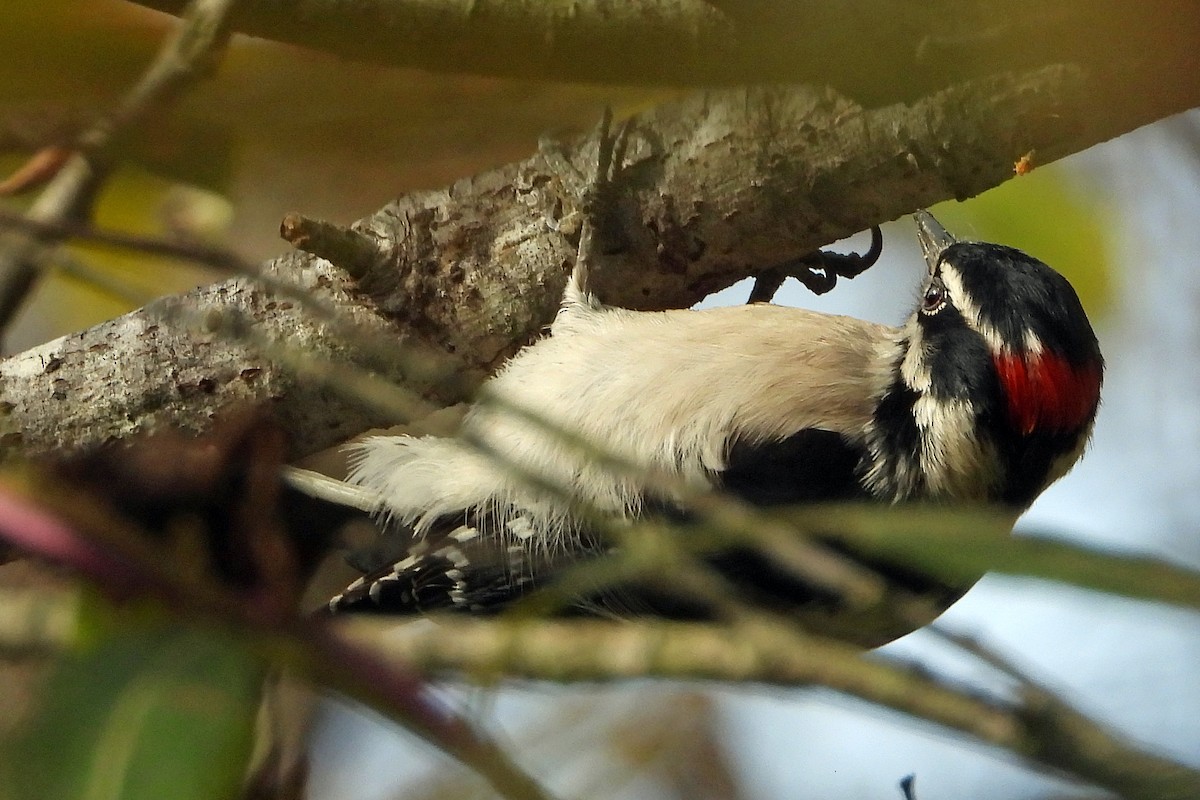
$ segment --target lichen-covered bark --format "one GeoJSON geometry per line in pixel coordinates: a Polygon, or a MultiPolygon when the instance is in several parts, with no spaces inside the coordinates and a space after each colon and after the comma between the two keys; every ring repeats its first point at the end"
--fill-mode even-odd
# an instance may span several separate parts
{"type": "MultiPolygon", "coordinates": [[[[253,403],[270,403],[293,436],[299,453],[319,448],[385,420],[380,414],[352,404],[324,386],[299,381],[247,342],[233,337],[213,322],[230,313],[243,317],[258,334],[310,353],[313,359],[363,360],[362,354],[337,334],[335,327],[292,300],[280,298],[252,280],[234,279],[179,296],[168,297],[101,325],[44,344],[0,362],[0,444],[6,453],[43,454],[85,448],[165,424],[196,432],[206,429],[216,414],[253,403]]],[[[292,255],[273,261],[270,269],[336,306],[365,330],[383,331],[384,325],[361,300],[353,300],[337,270],[304,256],[292,255]]]]}
{"type": "MultiPolygon", "coordinates": [[[[0,443],[30,455],[90,446],[164,423],[202,431],[215,413],[242,402],[270,402],[292,433],[297,456],[323,448],[374,425],[396,421],[384,412],[347,400],[338,379],[307,373],[302,380],[255,344],[267,340],[307,353],[312,360],[364,366],[393,381],[412,379],[412,365],[393,355],[420,345],[442,355],[458,378],[454,386],[429,379],[421,391],[437,405],[459,399],[501,361],[549,324],[574,256],[580,199],[596,146],[588,141],[543,147],[528,159],[456,183],[444,190],[406,195],[359,223],[360,231],[377,239],[386,257],[357,283],[323,260],[296,253],[266,264],[265,273],[292,282],[354,324],[354,335],[301,305],[242,278],[162,300],[131,314],[0,362],[0,443]],[[252,322],[249,339],[203,329],[213,310],[236,309],[252,322]]],[[[1004,181],[1019,158],[1033,149],[1043,164],[1179,109],[1159,104],[1097,104],[1115,91],[1081,68],[1053,66],[1023,74],[990,78],[948,89],[912,104],[867,110],[831,92],[783,86],[713,91],[655,109],[636,119],[624,167],[615,184],[616,202],[602,232],[606,255],[596,282],[605,301],[637,308],[683,307],[741,278],[869,226],[950,197],[964,198],[1004,181]]]]}
{"type": "MultiPolygon", "coordinates": [[[[596,278],[601,295],[609,303],[638,309],[685,307],[738,280],[874,224],[950,197],[965,198],[1010,178],[1016,160],[1033,148],[1047,161],[1100,140],[1104,133],[1082,119],[1087,81],[1077,69],[1054,67],[1016,78],[986,80],[940,93],[919,103],[869,111],[832,92],[792,86],[714,91],[655,109],[635,119],[626,164],[614,187],[617,203],[604,232],[609,264],[596,278]]],[[[362,280],[384,312],[485,372],[550,321],[574,254],[580,198],[595,150],[593,142],[567,150],[547,145],[529,159],[459,182],[444,191],[409,194],[359,224],[392,249],[392,258],[362,280]]]]}

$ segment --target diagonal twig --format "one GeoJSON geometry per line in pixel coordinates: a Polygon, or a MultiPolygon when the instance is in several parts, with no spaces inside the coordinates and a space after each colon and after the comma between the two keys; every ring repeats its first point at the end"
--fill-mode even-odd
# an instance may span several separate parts
{"type": "MultiPolygon", "coordinates": [[[[78,222],[87,218],[97,193],[111,171],[113,154],[120,139],[150,114],[167,105],[197,80],[210,72],[228,35],[228,13],[237,0],[193,0],[176,29],[145,74],[111,113],[97,121],[79,135],[75,143],[75,151],[34,202],[26,215],[32,221],[50,223],[78,222]]],[[[7,327],[34,286],[40,273],[38,251],[48,241],[54,241],[57,237],[26,234],[11,234],[0,241],[0,332],[7,327]]]]}
{"type": "MultiPolygon", "coordinates": [[[[151,535],[95,504],[80,502],[79,493],[36,475],[8,472],[0,488],[0,534],[36,537],[30,546],[59,543],[86,550],[83,558],[73,557],[71,562],[105,589],[134,590],[157,599],[182,620],[219,625],[240,634],[249,648],[276,667],[294,670],[365,703],[483,775],[508,800],[549,800],[549,795],[510,759],[499,744],[436,695],[421,676],[398,662],[382,659],[376,652],[344,637],[325,621],[279,610],[269,613],[209,575],[178,568],[151,535]]],[[[43,652],[68,646],[75,628],[64,619],[70,608],[41,601],[15,605],[7,616],[0,614],[0,654],[6,650],[3,636],[12,635],[12,651],[43,652]],[[24,609],[38,614],[33,619],[14,616],[24,609]],[[57,610],[44,619],[43,607],[57,610]]]]}

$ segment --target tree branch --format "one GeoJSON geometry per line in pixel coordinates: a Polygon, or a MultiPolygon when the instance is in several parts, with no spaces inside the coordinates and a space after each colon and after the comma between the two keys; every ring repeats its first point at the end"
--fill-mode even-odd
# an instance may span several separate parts
{"type": "Polygon", "coordinates": [[[779,516],[795,529],[823,539],[839,542],[873,558],[903,564],[949,581],[973,583],[984,571],[1029,576],[1122,596],[1200,611],[1200,573],[1159,559],[1128,552],[1105,552],[1055,540],[1048,536],[1010,536],[1010,519],[980,509],[900,508],[831,505],[817,508],[797,508],[782,511],[779,516]]]}
{"type": "MultiPolygon", "coordinates": [[[[306,294],[348,323],[342,327],[244,277],[157,302],[135,312],[0,362],[0,445],[32,455],[70,447],[87,447],[161,424],[204,430],[215,413],[237,403],[270,401],[294,437],[295,455],[312,452],[394,419],[301,380],[250,343],[195,330],[194,320],[232,309],[248,320],[258,338],[305,348],[314,358],[367,367],[385,379],[413,381],[405,359],[381,360],[378,351],[424,346],[453,359],[460,382],[452,387],[428,379],[419,389],[435,405],[456,401],[551,320],[574,255],[581,197],[596,143],[587,140],[567,146],[548,145],[528,159],[463,180],[446,189],[408,194],[355,226],[387,255],[358,282],[321,259],[293,253],[263,265],[262,274],[306,294]]],[[[609,238],[619,245],[597,274],[597,289],[608,302],[636,308],[685,307],[711,292],[864,228],[949,197],[967,197],[1006,180],[1019,156],[1035,148],[1045,162],[1079,150],[1142,122],[1120,109],[1095,108],[1090,79],[1077,68],[1050,67],[1017,76],[988,79],[947,89],[917,103],[867,111],[832,93],[785,87],[730,90],[694,96],[636,117],[609,238]]]]}
{"type": "Polygon", "coordinates": [[[486,683],[505,677],[560,682],[605,682],[645,676],[830,688],[956,730],[1050,768],[1115,791],[1128,800],[1155,800],[1200,796],[1200,772],[1143,751],[1034,686],[1012,704],[985,701],[917,669],[907,669],[862,658],[857,649],[843,643],[805,636],[785,626],[723,625],[585,621],[482,621],[442,618],[437,626],[390,626],[385,637],[377,620],[352,619],[339,624],[346,636],[427,673],[452,675],[486,683]]]}
{"type": "MultiPolygon", "coordinates": [[[[1051,4],[1030,0],[934,0],[922,3],[842,0],[627,0],[621,3],[579,0],[565,5],[522,0],[243,0],[233,21],[238,31],[324,50],[348,58],[404,67],[525,78],[661,85],[721,85],[764,82],[808,82],[832,87],[870,106],[911,99],[965,79],[1053,63],[1075,63],[1102,71],[1101,82],[1125,83],[1127,92],[1140,83],[1132,74],[1157,75],[1156,93],[1142,93],[1141,104],[1163,101],[1147,94],[1193,92],[1194,42],[1200,39],[1200,12],[1186,0],[1161,0],[1133,5],[1117,0],[1065,0],[1051,4]]],[[[177,13],[184,0],[136,0],[144,5],[177,13]]]]}

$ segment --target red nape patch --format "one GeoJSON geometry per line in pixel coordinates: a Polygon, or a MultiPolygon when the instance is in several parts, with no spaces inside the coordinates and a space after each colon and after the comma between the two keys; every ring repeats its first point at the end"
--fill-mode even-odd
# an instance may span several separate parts
{"type": "Polygon", "coordinates": [[[1009,422],[1017,432],[1027,436],[1037,430],[1045,432],[1068,432],[1079,428],[1092,417],[1098,404],[1101,379],[1099,368],[1095,365],[1073,366],[1064,359],[1050,353],[1024,355],[1003,354],[992,357],[1007,400],[1009,422]]]}

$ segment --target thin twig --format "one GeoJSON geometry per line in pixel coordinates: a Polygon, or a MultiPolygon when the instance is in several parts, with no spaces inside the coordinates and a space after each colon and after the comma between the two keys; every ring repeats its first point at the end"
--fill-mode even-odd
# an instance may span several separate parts
{"type": "Polygon", "coordinates": [[[299,249],[323,259],[344,270],[353,277],[360,278],[377,268],[386,256],[378,242],[372,237],[348,227],[339,226],[325,221],[308,217],[295,212],[286,214],[280,224],[280,237],[299,249]]]}
{"type": "Polygon", "coordinates": [[[820,531],[821,536],[845,543],[868,556],[893,561],[950,580],[970,579],[982,570],[1038,577],[1122,596],[1200,610],[1200,572],[1137,554],[1088,549],[1047,537],[1007,536],[1011,520],[994,509],[959,509],[922,507],[884,509],[861,506],[834,506],[822,508],[782,508],[775,514],[804,530],[820,531]]]}
{"type": "Polygon", "coordinates": [[[935,625],[929,627],[936,634],[1016,682],[1017,701],[1011,705],[1012,713],[1028,731],[1025,753],[1030,757],[1092,780],[1127,797],[1148,800],[1167,800],[1197,796],[1200,791],[1200,774],[1189,768],[1126,746],[1099,725],[1062,700],[1055,692],[1033,677],[1009,657],[973,637],[935,625]]]}
{"type": "Polygon", "coordinates": [[[67,219],[35,219],[0,209],[0,227],[19,229],[43,241],[56,241],[70,238],[84,242],[156,256],[162,256],[195,262],[224,272],[260,278],[261,270],[243,259],[235,251],[194,242],[167,239],[96,228],[81,220],[67,219]]]}
{"type": "MultiPolygon", "coordinates": [[[[167,105],[212,68],[227,37],[227,15],[237,0],[193,0],[176,29],[147,71],[110,115],[97,121],[78,136],[76,150],[33,203],[27,215],[31,221],[47,223],[79,222],[87,218],[96,195],[110,171],[112,154],[120,140],[150,114],[167,105]]],[[[6,328],[35,284],[39,271],[38,250],[44,242],[44,237],[10,236],[0,251],[0,332],[6,328]]]]}

